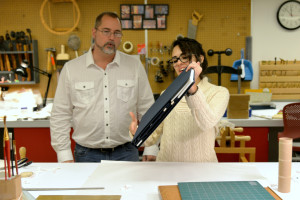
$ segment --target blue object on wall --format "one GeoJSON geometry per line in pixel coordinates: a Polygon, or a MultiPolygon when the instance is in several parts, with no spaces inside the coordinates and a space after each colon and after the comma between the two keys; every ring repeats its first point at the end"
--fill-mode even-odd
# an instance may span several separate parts
{"type": "MultiPolygon", "coordinates": [[[[244,64],[245,76],[246,77],[242,78],[242,81],[252,81],[253,77],[253,71],[252,64],[249,60],[245,60],[244,57],[244,49],[241,49],[241,58],[240,60],[236,60],[233,64],[233,68],[238,69],[238,67],[242,65],[243,64],[244,64]]],[[[231,81],[237,81],[238,79],[238,75],[236,74],[232,74],[231,77],[231,81]]]]}

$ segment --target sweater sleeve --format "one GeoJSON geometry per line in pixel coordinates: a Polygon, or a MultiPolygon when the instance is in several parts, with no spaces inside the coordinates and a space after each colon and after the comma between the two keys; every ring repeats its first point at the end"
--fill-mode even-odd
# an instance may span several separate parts
{"type": "Polygon", "coordinates": [[[187,103],[195,120],[201,131],[205,132],[205,130],[209,129],[215,126],[220,120],[224,114],[228,104],[229,98],[229,93],[227,89],[223,87],[212,86],[212,87],[207,90],[207,94],[204,94],[200,87],[197,92],[193,95],[188,97],[185,97],[187,101],[187,103]]]}
{"type": "Polygon", "coordinates": [[[146,147],[151,146],[155,144],[157,144],[157,143],[161,136],[163,132],[163,121],[149,137],[145,142],[146,143],[144,143],[146,147]]]}

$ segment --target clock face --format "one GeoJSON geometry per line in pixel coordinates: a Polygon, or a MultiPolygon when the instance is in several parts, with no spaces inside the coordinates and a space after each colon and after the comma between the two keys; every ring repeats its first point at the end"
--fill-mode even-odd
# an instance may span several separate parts
{"type": "Polygon", "coordinates": [[[277,15],[277,19],[280,25],[284,28],[290,30],[294,30],[300,27],[300,2],[295,0],[289,0],[291,1],[287,1],[282,4],[281,5],[278,10],[277,15]]]}

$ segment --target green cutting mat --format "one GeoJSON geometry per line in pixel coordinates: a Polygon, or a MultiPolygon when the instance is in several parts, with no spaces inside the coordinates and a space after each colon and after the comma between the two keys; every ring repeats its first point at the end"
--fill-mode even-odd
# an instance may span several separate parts
{"type": "Polygon", "coordinates": [[[256,181],[226,181],[224,182],[182,182],[178,183],[180,193],[182,200],[230,200],[271,200],[275,200],[265,189],[265,188],[256,181]]]}

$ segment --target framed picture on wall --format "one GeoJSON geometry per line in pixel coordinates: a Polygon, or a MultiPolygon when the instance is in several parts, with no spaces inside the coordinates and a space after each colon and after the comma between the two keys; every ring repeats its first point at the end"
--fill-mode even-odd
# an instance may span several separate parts
{"type": "Polygon", "coordinates": [[[157,26],[157,20],[155,19],[144,19],[143,22],[143,29],[156,29],[157,28],[156,24],[157,26]]]}
{"type": "Polygon", "coordinates": [[[132,17],[133,21],[133,29],[142,29],[143,17],[143,15],[133,15],[133,19],[132,17]]]}
{"type": "Polygon", "coordinates": [[[166,15],[158,15],[156,16],[157,18],[157,29],[166,29],[166,15]]]}
{"type": "Polygon", "coordinates": [[[136,30],[141,29],[166,29],[167,27],[167,16],[169,13],[169,5],[167,4],[120,4],[120,17],[123,30],[124,29],[132,29],[136,30]]]}
{"type": "Polygon", "coordinates": [[[122,19],[129,19],[131,18],[131,14],[130,10],[131,6],[129,5],[120,5],[121,20],[122,19]]]}
{"type": "Polygon", "coordinates": [[[145,5],[145,19],[154,19],[154,5],[145,5]]]}
{"type": "Polygon", "coordinates": [[[155,5],[155,14],[158,15],[168,15],[169,7],[167,4],[163,4],[161,5],[155,5]]]}
{"type": "Polygon", "coordinates": [[[133,27],[133,25],[132,20],[122,19],[121,21],[122,29],[132,29],[133,27]]]}
{"type": "Polygon", "coordinates": [[[131,12],[132,16],[134,14],[144,14],[144,5],[131,5],[131,12]]]}

